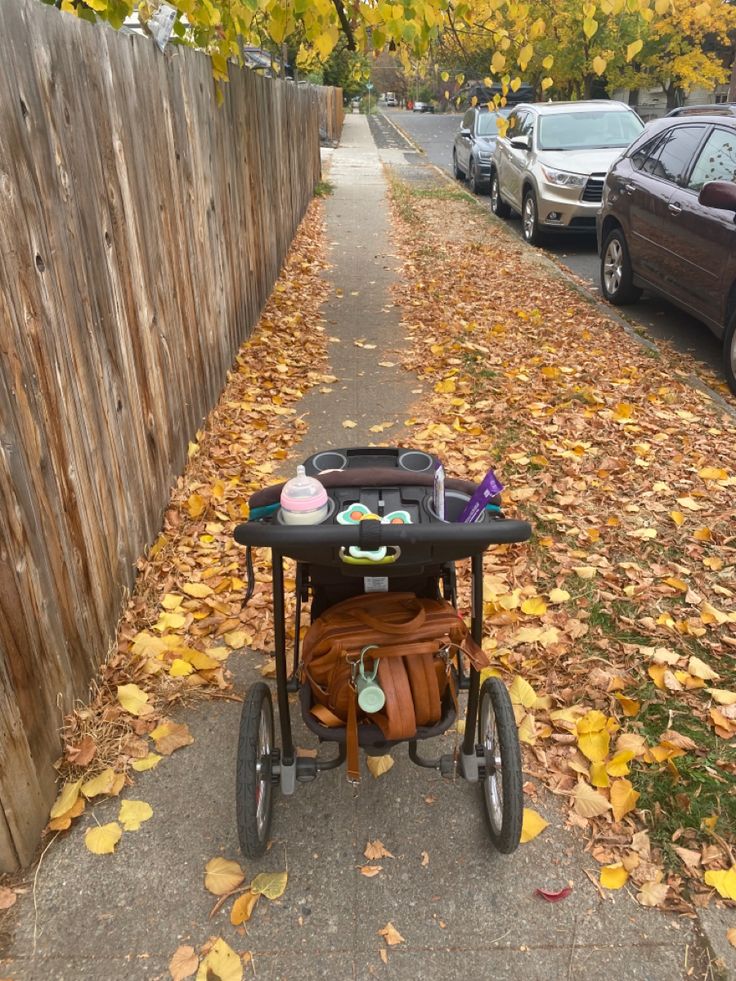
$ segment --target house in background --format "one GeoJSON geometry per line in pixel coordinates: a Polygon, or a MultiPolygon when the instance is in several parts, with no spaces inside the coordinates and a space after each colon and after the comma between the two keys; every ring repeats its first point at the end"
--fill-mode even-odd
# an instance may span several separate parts
{"type": "MultiPolygon", "coordinates": [[[[650,88],[643,88],[638,90],[618,89],[611,92],[611,98],[625,102],[633,106],[644,122],[664,116],[668,113],[666,93],[660,85],[650,88]]],[[[725,83],[716,87],[716,89],[694,88],[685,98],[682,104],[686,106],[717,103],[724,103],[728,101],[729,84],[725,83]]]]}

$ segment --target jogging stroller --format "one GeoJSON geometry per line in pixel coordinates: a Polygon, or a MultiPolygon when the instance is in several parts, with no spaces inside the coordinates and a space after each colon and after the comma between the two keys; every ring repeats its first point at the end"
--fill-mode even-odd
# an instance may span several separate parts
{"type": "MultiPolygon", "coordinates": [[[[327,516],[317,525],[289,525],[282,523],[279,506],[281,484],[264,489],[251,496],[249,521],[235,528],[235,541],[247,547],[248,597],[253,589],[252,547],[271,548],[276,682],[280,745],[276,744],[271,690],[264,681],[251,686],[244,701],[239,732],[236,781],[236,807],[240,846],[248,858],[263,855],[269,839],[276,786],[286,795],[294,794],[297,783],[314,780],[321,771],[338,767],[347,761],[350,779],[355,779],[355,762],[350,760],[351,730],[366,755],[382,756],[398,742],[407,742],[409,757],[417,765],[437,770],[445,777],[459,776],[480,784],[490,839],[500,852],[511,853],[519,844],[523,806],[521,756],[513,708],[504,684],[494,676],[480,684],[480,672],[472,662],[466,665],[461,642],[438,645],[432,663],[444,657],[449,683],[443,688],[437,717],[419,718],[410,735],[397,739],[388,738],[380,716],[365,715],[359,724],[321,713],[315,694],[321,691],[304,667],[305,653],[300,642],[303,604],[311,600],[311,625],[328,621],[331,611],[362,606],[373,595],[434,609],[447,608],[458,623],[455,562],[470,558],[472,611],[468,636],[476,651],[481,648],[483,621],[483,553],[488,546],[526,541],[532,535],[529,523],[505,519],[496,499],[475,523],[460,523],[457,519],[476,488],[472,482],[449,478],[445,482],[445,520],[437,518],[433,492],[434,474],[440,460],[424,451],[394,447],[369,447],[325,451],[311,456],[304,463],[306,475],[317,476],[328,492],[327,516]],[[337,743],[337,755],[327,759],[296,755],[290,719],[289,694],[297,691],[304,723],[321,741],[337,743]],[[468,691],[464,734],[459,752],[427,758],[420,754],[419,742],[444,733],[457,719],[459,691],[468,691]],[[283,558],[296,560],[294,641],[292,665],[287,664],[283,558]],[[343,517],[357,507],[363,512],[355,523],[343,517]],[[384,520],[399,512],[404,516],[400,522],[384,520]]],[[[360,675],[364,659],[375,653],[373,678],[387,649],[369,643],[360,649],[360,675]]],[[[354,702],[357,656],[348,662],[353,678],[345,688],[354,702]]],[[[407,622],[420,622],[412,613],[407,622]]]]}

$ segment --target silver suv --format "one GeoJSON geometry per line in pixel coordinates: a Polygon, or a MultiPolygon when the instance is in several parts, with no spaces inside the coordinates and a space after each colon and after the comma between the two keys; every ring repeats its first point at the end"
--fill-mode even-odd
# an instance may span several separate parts
{"type": "Polygon", "coordinates": [[[523,237],[529,244],[538,244],[544,230],[575,231],[594,231],[606,173],[611,165],[641,132],[644,126],[637,113],[623,102],[590,100],[582,102],[519,104],[509,118],[509,126],[505,136],[497,138],[491,166],[491,207],[496,216],[507,218],[513,209],[521,215],[523,237]]]}

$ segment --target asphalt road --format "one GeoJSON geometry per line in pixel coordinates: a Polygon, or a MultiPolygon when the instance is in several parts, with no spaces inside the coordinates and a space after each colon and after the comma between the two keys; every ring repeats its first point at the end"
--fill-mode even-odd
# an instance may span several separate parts
{"type": "MultiPolygon", "coordinates": [[[[660,298],[645,294],[637,304],[617,310],[630,321],[644,328],[652,338],[668,340],[678,350],[690,354],[714,371],[722,379],[722,345],[711,333],[707,327],[660,298]]],[[[461,114],[421,114],[400,109],[384,111],[385,115],[425,151],[428,160],[446,172],[451,173],[452,144],[460,124],[461,114]]],[[[586,235],[559,236],[547,242],[544,249],[567,267],[600,298],[599,261],[594,236],[586,235]]],[[[380,130],[386,129],[386,139],[396,141],[397,135],[385,122],[381,125],[379,117],[378,126],[374,125],[374,137],[380,139],[380,130]]],[[[508,223],[521,237],[521,222],[516,216],[508,223]]],[[[490,199],[485,196],[481,198],[490,209],[490,199]]]]}

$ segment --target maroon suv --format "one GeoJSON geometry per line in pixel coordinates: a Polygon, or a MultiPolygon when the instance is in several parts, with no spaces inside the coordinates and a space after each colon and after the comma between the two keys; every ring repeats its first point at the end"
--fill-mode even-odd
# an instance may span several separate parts
{"type": "Polygon", "coordinates": [[[609,171],[604,186],[602,207],[597,219],[598,248],[601,259],[601,287],[604,296],[613,304],[622,305],[638,300],[642,288],[659,293],[705,323],[724,343],[724,372],[730,388],[736,395],[736,115],[707,114],[667,117],[650,124],[609,171]]]}

